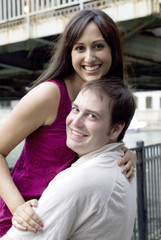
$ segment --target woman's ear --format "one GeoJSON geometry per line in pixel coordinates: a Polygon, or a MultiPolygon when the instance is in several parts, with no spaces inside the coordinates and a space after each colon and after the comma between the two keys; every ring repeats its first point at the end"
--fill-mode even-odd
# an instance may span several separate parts
{"type": "Polygon", "coordinates": [[[120,123],[116,124],[112,126],[111,135],[110,139],[114,142],[116,142],[123,129],[125,125],[125,123],[120,123]]]}

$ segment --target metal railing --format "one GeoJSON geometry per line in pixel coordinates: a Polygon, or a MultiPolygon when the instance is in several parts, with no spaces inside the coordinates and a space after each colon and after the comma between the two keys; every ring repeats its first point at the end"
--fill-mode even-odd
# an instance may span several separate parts
{"type": "MultiPolygon", "coordinates": [[[[83,9],[86,4],[87,8],[89,3],[89,7],[99,8],[101,6],[111,6],[111,4],[114,4],[123,3],[123,1],[127,2],[127,0],[0,0],[0,24],[10,21],[19,20],[17,19],[25,18],[26,14],[30,16],[52,11],[57,11],[62,9],[66,9],[72,7],[77,6],[77,9],[74,10],[76,11],[79,9],[83,9]]],[[[152,11],[156,11],[158,3],[159,0],[150,0],[146,1],[151,5],[152,11]]]]}
{"type": "Polygon", "coordinates": [[[85,0],[0,0],[0,23],[4,23],[8,21],[12,21],[17,20],[23,18],[25,18],[27,13],[29,16],[36,15],[42,13],[60,9],[76,5],[79,5],[79,8],[82,9],[85,2],[91,2],[88,0],[89,1],[85,0]]]}
{"type": "MultiPolygon", "coordinates": [[[[62,9],[69,8],[74,6],[78,6],[78,9],[83,9],[85,3],[95,2],[99,2],[98,1],[84,0],[0,0],[0,23],[4,23],[10,21],[19,20],[17,19],[25,18],[27,14],[28,15],[31,16],[55,10],[56,11],[62,9]]],[[[99,1],[102,2],[102,1],[103,0],[99,1]]]]}
{"type": "Polygon", "coordinates": [[[133,240],[156,240],[161,239],[161,144],[152,145],[144,146],[144,142],[137,142],[137,148],[131,149],[136,152],[137,158],[137,169],[136,173],[137,183],[137,217],[135,223],[134,231],[133,236],[133,240]]]}

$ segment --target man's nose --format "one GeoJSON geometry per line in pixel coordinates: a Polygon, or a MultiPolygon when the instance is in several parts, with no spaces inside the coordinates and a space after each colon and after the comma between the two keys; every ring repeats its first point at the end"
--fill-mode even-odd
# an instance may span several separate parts
{"type": "Polygon", "coordinates": [[[73,125],[76,127],[82,127],[83,125],[84,120],[83,122],[83,116],[80,114],[78,114],[78,115],[74,117],[73,121],[73,125]]]}

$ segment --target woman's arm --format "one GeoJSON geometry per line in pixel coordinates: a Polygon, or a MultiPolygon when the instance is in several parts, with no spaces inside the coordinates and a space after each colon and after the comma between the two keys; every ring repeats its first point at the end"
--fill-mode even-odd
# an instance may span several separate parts
{"type": "MultiPolygon", "coordinates": [[[[14,215],[16,211],[24,202],[24,200],[11,178],[8,166],[6,161],[6,157],[14,147],[18,145],[21,141],[38,128],[43,125],[47,125],[51,123],[55,119],[57,112],[59,104],[60,94],[58,87],[54,84],[50,82],[46,82],[41,84],[24,96],[19,102],[3,125],[0,126],[0,188],[0,195],[3,199],[13,215],[14,215]]],[[[34,219],[38,219],[37,215],[34,219]]],[[[36,227],[40,227],[39,223],[36,227]]]]}
{"type": "Polygon", "coordinates": [[[35,211],[31,208],[33,207],[37,207],[38,205],[38,201],[37,199],[33,199],[31,200],[30,200],[17,207],[16,211],[12,219],[12,225],[18,229],[22,231],[24,231],[28,230],[33,232],[40,231],[41,233],[43,225],[43,224],[35,213],[35,211]]]}
{"type": "Polygon", "coordinates": [[[124,166],[122,170],[122,173],[124,173],[126,177],[130,182],[134,176],[134,173],[136,165],[136,154],[130,150],[126,147],[123,147],[122,150],[124,151],[124,155],[120,160],[118,163],[119,166],[125,165],[124,166]]]}

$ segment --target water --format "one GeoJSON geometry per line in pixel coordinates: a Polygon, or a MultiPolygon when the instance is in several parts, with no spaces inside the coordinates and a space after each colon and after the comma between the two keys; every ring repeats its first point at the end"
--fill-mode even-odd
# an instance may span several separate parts
{"type": "MultiPolygon", "coordinates": [[[[128,148],[132,148],[136,147],[136,142],[140,140],[144,141],[144,146],[154,144],[161,143],[161,130],[157,130],[159,131],[142,132],[138,133],[129,133],[125,135],[124,140],[125,144],[128,148]]],[[[9,167],[13,167],[13,166],[17,160],[19,156],[23,146],[24,142],[22,142],[8,155],[7,160],[9,167]]]]}
{"type": "Polygon", "coordinates": [[[137,133],[131,133],[125,134],[124,141],[126,145],[128,148],[132,148],[136,147],[136,142],[141,140],[145,142],[144,143],[145,146],[153,144],[161,143],[161,130],[156,131],[141,132],[137,133]]]}
{"type": "Polygon", "coordinates": [[[13,149],[7,157],[7,161],[10,168],[12,168],[16,162],[22,150],[24,143],[24,141],[20,143],[17,147],[13,149]]]}

